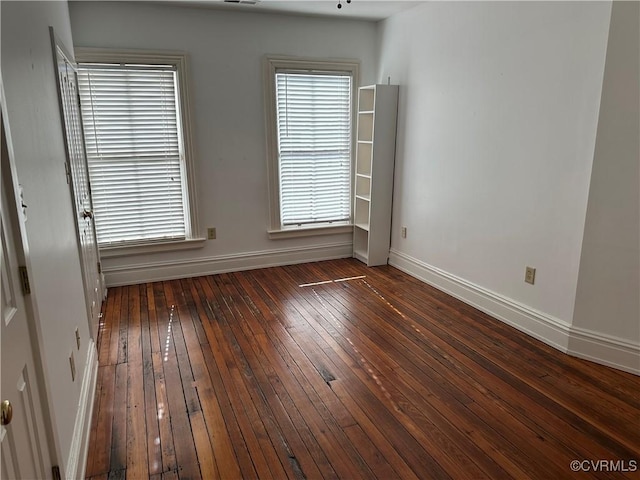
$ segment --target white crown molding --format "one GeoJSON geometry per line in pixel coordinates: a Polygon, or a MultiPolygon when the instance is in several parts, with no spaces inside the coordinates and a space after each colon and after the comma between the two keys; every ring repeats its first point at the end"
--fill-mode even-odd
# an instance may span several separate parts
{"type": "Polygon", "coordinates": [[[567,322],[531,308],[501,295],[483,288],[396,250],[390,251],[389,264],[418,279],[464,302],[565,353],[635,374],[640,374],[640,344],[572,326],[567,322]]]}

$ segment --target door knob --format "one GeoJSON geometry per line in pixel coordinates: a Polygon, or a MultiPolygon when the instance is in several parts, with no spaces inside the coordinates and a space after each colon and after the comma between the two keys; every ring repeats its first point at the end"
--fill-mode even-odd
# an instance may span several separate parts
{"type": "Polygon", "coordinates": [[[84,209],[82,213],[83,218],[86,219],[88,218],[91,219],[93,218],[93,214],[91,211],[84,209]]]}
{"type": "Polygon", "coordinates": [[[11,422],[12,418],[12,406],[10,401],[6,400],[1,403],[0,410],[0,422],[3,426],[7,425],[11,422]]]}

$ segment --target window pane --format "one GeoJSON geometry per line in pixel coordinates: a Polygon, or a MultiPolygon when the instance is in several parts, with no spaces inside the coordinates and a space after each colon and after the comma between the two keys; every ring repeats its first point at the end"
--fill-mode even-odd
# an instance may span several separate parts
{"type": "Polygon", "coordinates": [[[153,240],[186,238],[181,160],[182,156],[182,144],[179,132],[179,115],[177,107],[176,72],[170,67],[116,67],[108,65],[80,65],[78,74],[85,139],[92,190],[98,243],[104,245],[153,240]]]}
{"type": "Polygon", "coordinates": [[[350,220],[351,103],[351,76],[338,74],[276,73],[276,94],[278,134],[281,222],[283,226],[344,221],[350,220]]]}

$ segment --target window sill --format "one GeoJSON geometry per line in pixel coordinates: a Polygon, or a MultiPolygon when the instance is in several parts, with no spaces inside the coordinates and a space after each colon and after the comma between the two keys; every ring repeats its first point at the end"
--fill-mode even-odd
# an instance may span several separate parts
{"type": "Polygon", "coordinates": [[[154,253],[202,248],[207,239],[203,238],[193,238],[195,239],[176,240],[154,243],[136,244],[121,246],[117,246],[103,247],[99,248],[101,258],[111,258],[135,255],[154,253]]]}
{"type": "Polygon", "coordinates": [[[335,234],[352,233],[353,231],[353,224],[339,224],[341,225],[319,226],[313,226],[289,227],[277,230],[269,230],[268,233],[270,239],[277,239],[294,238],[311,236],[335,234]]]}

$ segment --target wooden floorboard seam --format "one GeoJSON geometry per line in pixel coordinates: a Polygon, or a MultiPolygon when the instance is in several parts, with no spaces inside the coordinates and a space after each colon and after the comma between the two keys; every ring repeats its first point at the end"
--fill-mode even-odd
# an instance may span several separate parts
{"type": "Polygon", "coordinates": [[[86,469],[89,479],[307,479],[490,479],[639,478],[640,458],[640,377],[566,355],[461,302],[389,266],[368,268],[352,258],[110,288],[103,310],[97,342],[99,365],[86,469]],[[609,471],[573,472],[573,461],[608,461],[609,471]]]}

